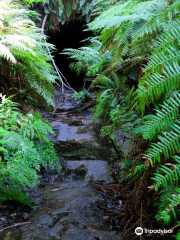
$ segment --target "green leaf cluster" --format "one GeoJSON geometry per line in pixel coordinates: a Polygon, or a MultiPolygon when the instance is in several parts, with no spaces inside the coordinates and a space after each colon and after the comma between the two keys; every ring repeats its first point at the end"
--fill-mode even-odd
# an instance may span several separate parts
{"type": "Polygon", "coordinates": [[[73,94],[72,93],[72,97],[76,100],[81,100],[82,103],[87,101],[88,99],[92,99],[92,98],[90,94],[87,90],[82,90],[84,91],[76,92],[73,94]]]}
{"type": "Polygon", "coordinates": [[[0,95],[0,168],[0,189],[1,195],[0,200],[1,202],[6,199],[11,199],[23,202],[26,200],[27,196],[20,192],[22,192],[30,187],[35,187],[39,182],[40,174],[39,176],[41,165],[46,168],[55,169],[59,172],[61,168],[59,164],[59,159],[53,147],[53,145],[48,138],[48,133],[53,133],[52,129],[47,121],[43,121],[40,114],[31,112],[24,115],[18,112],[17,108],[18,104],[13,102],[4,96],[0,95]],[[20,199],[17,198],[19,192],[20,199]]]}
{"type": "Polygon", "coordinates": [[[46,101],[48,105],[54,105],[53,96],[53,88],[52,83],[55,83],[57,77],[55,72],[52,66],[49,62],[51,61],[51,57],[48,52],[49,48],[51,53],[56,48],[51,44],[42,41],[41,29],[36,27],[34,23],[31,19],[38,18],[38,14],[34,12],[23,9],[14,4],[9,1],[2,0],[0,4],[1,17],[0,18],[0,62],[1,66],[0,73],[2,77],[8,81],[11,79],[18,82],[23,85],[27,88],[37,93],[46,101]]]}
{"type": "Polygon", "coordinates": [[[90,21],[93,8],[93,5],[92,0],[91,1],[83,0],[71,0],[67,1],[57,0],[45,0],[47,1],[39,0],[35,1],[29,0],[24,0],[24,2],[31,4],[33,4],[33,9],[39,12],[43,12],[48,14],[49,15],[47,21],[48,29],[59,30],[59,23],[63,24],[62,25],[66,22],[72,21],[76,19],[85,20],[88,24],[90,21]],[[39,2],[43,2],[40,6],[39,2]],[[56,19],[55,17],[56,14],[56,19]]]}

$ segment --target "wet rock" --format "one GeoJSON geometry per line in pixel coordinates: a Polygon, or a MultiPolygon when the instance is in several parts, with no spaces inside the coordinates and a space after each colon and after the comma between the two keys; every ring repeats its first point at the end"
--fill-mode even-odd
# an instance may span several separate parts
{"type": "Polygon", "coordinates": [[[76,109],[80,106],[75,102],[62,102],[64,103],[59,103],[56,107],[54,112],[53,112],[55,115],[55,112],[58,113],[62,112],[71,111],[76,109]]]}
{"type": "Polygon", "coordinates": [[[81,240],[91,240],[95,239],[102,240],[115,240],[120,239],[120,234],[118,235],[116,235],[116,232],[109,232],[100,230],[97,228],[91,229],[93,228],[81,229],[77,228],[73,226],[68,229],[68,230],[62,238],[62,240],[78,239],[81,240]]]}
{"type": "Polygon", "coordinates": [[[87,139],[91,138],[91,135],[90,135],[86,133],[79,134],[78,132],[79,128],[76,126],[70,126],[66,124],[57,122],[53,122],[52,124],[52,128],[57,130],[58,128],[58,133],[57,140],[59,141],[76,140],[83,139],[87,139]]]}
{"type": "Polygon", "coordinates": [[[119,131],[113,131],[109,136],[111,140],[112,140],[118,151],[120,151],[124,154],[126,155],[128,152],[132,147],[132,143],[129,136],[126,136],[124,135],[122,130],[117,130],[119,131]]]}
{"type": "Polygon", "coordinates": [[[86,175],[87,171],[88,172],[87,166],[84,164],[82,164],[78,166],[74,171],[75,174],[79,176],[83,176],[86,175]]]}
{"type": "Polygon", "coordinates": [[[79,121],[75,120],[76,121],[72,121],[69,125],[70,126],[84,126],[84,125],[83,121],[79,121]]]}
{"type": "Polygon", "coordinates": [[[110,169],[108,172],[107,167],[107,161],[95,160],[97,161],[91,160],[76,160],[78,161],[72,160],[74,161],[68,161],[68,165],[67,168],[74,171],[75,173],[79,169],[84,169],[84,173],[86,171],[86,179],[90,181],[94,180],[95,181],[104,181],[109,182],[113,181],[112,176],[111,178],[111,173],[110,169]],[[85,167],[82,167],[83,166],[85,167]]]}
{"type": "Polygon", "coordinates": [[[58,225],[54,226],[52,230],[50,231],[48,235],[50,238],[51,239],[59,239],[59,237],[61,234],[61,232],[63,228],[59,223],[58,225]]]}
{"type": "Polygon", "coordinates": [[[30,214],[26,213],[23,213],[23,219],[26,220],[30,218],[30,214]]]}

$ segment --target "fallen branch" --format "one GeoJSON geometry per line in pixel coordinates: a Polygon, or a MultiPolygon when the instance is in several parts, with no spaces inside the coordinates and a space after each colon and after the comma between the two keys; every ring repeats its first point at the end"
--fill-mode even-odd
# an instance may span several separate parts
{"type": "Polygon", "coordinates": [[[29,224],[35,224],[32,222],[26,222],[22,223],[18,223],[8,227],[1,229],[0,232],[1,232],[8,229],[15,227],[22,226],[29,224]]]}

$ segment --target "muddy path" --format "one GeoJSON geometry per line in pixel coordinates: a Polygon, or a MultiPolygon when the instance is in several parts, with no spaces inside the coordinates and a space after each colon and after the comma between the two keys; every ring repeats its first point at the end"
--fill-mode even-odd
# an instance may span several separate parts
{"type": "Polygon", "coordinates": [[[101,124],[99,120],[95,122],[91,121],[93,114],[90,107],[78,112],[72,110],[81,106],[71,100],[70,94],[66,94],[66,99],[64,103],[58,103],[58,94],[56,94],[56,101],[58,106],[54,118],[44,113],[44,118],[49,120],[56,135],[49,136],[55,145],[62,167],[60,175],[53,171],[42,170],[42,179],[39,187],[32,190],[30,194],[32,199],[38,203],[36,207],[28,213],[29,215],[27,219],[23,219],[23,215],[16,218],[14,223],[31,222],[31,224],[8,229],[0,233],[0,240],[53,240],[57,239],[68,240],[115,240],[120,239],[120,233],[117,233],[117,229],[111,225],[102,211],[97,207],[97,202],[105,201],[100,192],[93,187],[96,182],[100,184],[114,181],[111,175],[111,170],[108,163],[114,161],[114,157],[115,151],[111,143],[108,139],[100,137],[100,130],[101,124]],[[71,113],[66,112],[71,110],[71,113]]]}

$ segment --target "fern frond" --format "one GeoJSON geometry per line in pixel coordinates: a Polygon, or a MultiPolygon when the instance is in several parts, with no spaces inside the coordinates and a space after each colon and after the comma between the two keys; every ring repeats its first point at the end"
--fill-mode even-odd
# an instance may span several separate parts
{"type": "Polygon", "coordinates": [[[12,61],[10,62],[16,63],[16,60],[10,51],[5,45],[0,42],[0,56],[8,60],[8,61],[12,61]]]}
{"type": "Polygon", "coordinates": [[[176,157],[173,157],[176,162],[176,164],[172,164],[168,163],[166,164],[167,166],[162,165],[162,166],[157,169],[158,172],[162,172],[160,173],[154,173],[155,177],[152,178],[154,181],[155,182],[154,187],[155,191],[158,191],[159,188],[162,187],[166,190],[169,184],[171,185],[178,184],[179,179],[180,175],[180,157],[178,156],[174,156],[176,157]],[[166,167],[169,165],[171,168],[166,167]]]}
{"type": "Polygon", "coordinates": [[[178,209],[177,208],[180,202],[180,188],[176,187],[173,187],[169,185],[167,189],[163,189],[160,193],[159,211],[160,212],[156,215],[156,219],[161,221],[165,224],[163,225],[169,225],[171,221],[172,222],[176,222],[177,221],[177,217],[179,217],[178,209]]]}
{"type": "Polygon", "coordinates": [[[178,90],[179,88],[180,67],[177,63],[173,62],[172,63],[165,66],[164,66],[162,74],[157,73],[153,73],[148,76],[146,82],[145,80],[146,87],[144,86],[140,86],[137,90],[137,101],[139,101],[142,112],[144,112],[145,105],[149,105],[150,103],[155,102],[159,99],[160,99],[163,93],[168,93],[172,90],[178,90]]]}
{"type": "Polygon", "coordinates": [[[179,140],[180,136],[180,121],[177,120],[175,124],[171,127],[172,129],[173,130],[166,133],[163,133],[164,137],[162,136],[157,137],[159,138],[160,142],[152,144],[150,149],[148,150],[148,154],[146,155],[153,165],[153,161],[155,163],[156,161],[160,162],[161,160],[160,154],[163,153],[166,159],[170,157],[172,154],[177,153],[180,149],[180,144],[179,140]]]}
{"type": "Polygon", "coordinates": [[[164,23],[168,21],[171,21],[174,15],[177,15],[180,9],[180,1],[178,0],[172,4],[168,6],[168,1],[159,1],[161,2],[160,5],[163,8],[159,9],[159,13],[157,14],[152,15],[152,18],[144,24],[144,26],[136,32],[136,39],[139,38],[144,38],[145,35],[151,33],[155,32],[159,29],[161,28],[162,29],[164,23]]]}
{"type": "Polygon", "coordinates": [[[177,119],[179,115],[180,99],[180,95],[179,93],[175,93],[172,95],[174,96],[169,99],[163,102],[163,104],[159,106],[163,107],[162,108],[161,112],[160,110],[156,110],[156,115],[152,115],[150,116],[150,120],[146,122],[146,127],[144,132],[143,133],[143,137],[146,139],[152,140],[155,136],[157,134],[164,129],[164,126],[174,124],[174,120],[176,120],[177,119]]]}

